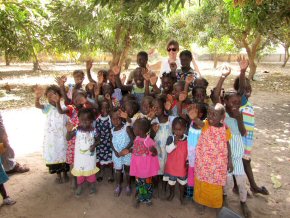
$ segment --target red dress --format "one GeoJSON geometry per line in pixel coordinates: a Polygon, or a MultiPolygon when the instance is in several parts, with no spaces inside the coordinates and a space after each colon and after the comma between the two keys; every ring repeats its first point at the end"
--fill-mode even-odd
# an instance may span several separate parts
{"type": "Polygon", "coordinates": [[[186,163],[188,155],[188,150],[187,139],[183,141],[178,141],[176,147],[172,152],[168,154],[166,163],[165,168],[165,174],[168,174],[172,176],[179,177],[186,177],[187,173],[187,168],[186,163]]]}

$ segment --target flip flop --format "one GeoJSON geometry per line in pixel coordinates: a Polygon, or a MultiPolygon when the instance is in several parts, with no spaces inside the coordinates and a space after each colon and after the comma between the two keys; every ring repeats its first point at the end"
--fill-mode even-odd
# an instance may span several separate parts
{"type": "Polygon", "coordinates": [[[267,187],[261,186],[263,187],[258,187],[258,189],[256,189],[250,188],[250,190],[254,193],[259,193],[263,195],[269,195],[269,193],[267,189],[265,188],[267,187]]]}
{"type": "Polygon", "coordinates": [[[115,197],[119,197],[121,193],[122,189],[120,186],[116,186],[118,187],[114,190],[114,195],[115,197]]]}

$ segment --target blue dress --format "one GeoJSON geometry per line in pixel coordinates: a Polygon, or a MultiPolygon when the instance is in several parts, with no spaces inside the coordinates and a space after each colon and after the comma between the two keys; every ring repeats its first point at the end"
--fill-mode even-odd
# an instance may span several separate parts
{"type": "Polygon", "coordinates": [[[6,173],[2,164],[1,155],[0,158],[0,184],[3,184],[8,181],[9,178],[8,177],[6,173]]]}

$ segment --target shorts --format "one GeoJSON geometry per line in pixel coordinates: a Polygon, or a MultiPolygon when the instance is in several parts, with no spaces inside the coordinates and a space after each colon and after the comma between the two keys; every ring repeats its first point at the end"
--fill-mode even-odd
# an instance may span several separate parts
{"type": "Polygon", "coordinates": [[[176,180],[180,185],[186,185],[187,183],[187,179],[186,175],[185,177],[182,177],[172,176],[168,174],[164,174],[163,179],[163,181],[167,181],[169,185],[173,185],[172,186],[176,184],[176,180]]]}

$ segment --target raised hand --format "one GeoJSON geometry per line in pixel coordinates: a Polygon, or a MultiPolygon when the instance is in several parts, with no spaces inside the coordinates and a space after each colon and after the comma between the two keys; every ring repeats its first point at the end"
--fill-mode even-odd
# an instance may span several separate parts
{"type": "Polygon", "coordinates": [[[155,133],[157,133],[159,129],[159,127],[160,127],[158,123],[154,123],[153,125],[152,123],[152,128],[155,133]]]}
{"type": "Polygon", "coordinates": [[[125,112],[123,112],[120,108],[119,110],[118,113],[119,111],[119,116],[124,119],[127,119],[128,118],[128,114],[125,112]]]}
{"type": "Polygon", "coordinates": [[[239,64],[241,71],[245,72],[247,69],[249,65],[249,61],[244,57],[246,56],[239,56],[237,60],[237,61],[239,64]]]}
{"type": "Polygon", "coordinates": [[[89,60],[87,60],[86,63],[86,69],[89,70],[92,68],[93,64],[93,60],[91,59],[89,60]]]}
{"type": "Polygon", "coordinates": [[[157,149],[153,146],[152,145],[149,149],[149,150],[151,153],[151,154],[153,157],[157,155],[158,154],[157,149]]]}
{"type": "Polygon", "coordinates": [[[127,78],[126,74],[123,74],[121,78],[121,83],[124,84],[125,84],[126,78],[127,78]]]}
{"type": "Polygon", "coordinates": [[[150,76],[150,82],[151,86],[155,86],[157,82],[158,78],[155,74],[154,74],[150,76]]]}
{"type": "Polygon", "coordinates": [[[57,94],[53,94],[51,98],[53,102],[57,103],[60,102],[60,96],[57,94]]]}
{"type": "Polygon", "coordinates": [[[121,67],[120,67],[117,65],[113,67],[112,70],[114,74],[114,75],[118,76],[119,75],[121,71],[121,67]]]}
{"type": "Polygon", "coordinates": [[[184,91],[182,91],[179,96],[179,101],[181,102],[185,101],[187,97],[187,93],[184,91]]]}
{"type": "Polygon", "coordinates": [[[188,84],[191,84],[194,80],[195,78],[193,74],[191,74],[187,76],[185,81],[187,85],[188,84]]]}
{"type": "Polygon", "coordinates": [[[41,98],[43,96],[44,92],[43,88],[37,85],[36,84],[34,89],[35,95],[36,98],[41,98]]]}
{"type": "Polygon", "coordinates": [[[229,66],[225,65],[223,67],[222,65],[220,72],[221,70],[221,76],[225,77],[225,78],[230,75],[231,71],[231,68],[229,66]]]}
{"type": "Polygon", "coordinates": [[[108,94],[105,94],[105,99],[109,101],[111,101],[111,97],[110,94],[106,93],[108,94]]]}
{"type": "Polygon", "coordinates": [[[172,103],[170,101],[166,101],[165,106],[165,110],[169,111],[171,109],[172,103]]]}
{"type": "Polygon", "coordinates": [[[67,77],[64,75],[60,77],[56,77],[55,80],[55,82],[61,87],[63,87],[65,84],[67,80],[67,77]]]}
{"type": "Polygon", "coordinates": [[[151,108],[148,114],[147,113],[147,117],[150,119],[153,119],[155,117],[155,113],[156,113],[154,108],[151,108]]]}
{"type": "Polygon", "coordinates": [[[94,91],[94,89],[95,83],[89,82],[87,86],[89,91],[94,91]]]}

